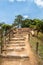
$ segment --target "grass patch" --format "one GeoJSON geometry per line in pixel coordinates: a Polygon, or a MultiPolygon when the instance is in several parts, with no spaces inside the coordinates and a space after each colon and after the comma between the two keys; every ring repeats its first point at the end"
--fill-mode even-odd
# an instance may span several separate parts
{"type": "Polygon", "coordinates": [[[41,33],[39,33],[38,38],[36,37],[32,37],[34,36],[30,35],[30,43],[33,49],[36,51],[36,43],[39,42],[38,53],[41,59],[43,60],[43,34],[41,33]]]}

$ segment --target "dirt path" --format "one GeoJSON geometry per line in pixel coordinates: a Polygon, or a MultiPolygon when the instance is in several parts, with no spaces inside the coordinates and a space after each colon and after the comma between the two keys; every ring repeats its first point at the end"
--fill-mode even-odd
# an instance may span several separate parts
{"type": "Polygon", "coordinates": [[[6,58],[1,60],[0,65],[38,65],[38,61],[35,54],[33,52],[30,46],[28,39],[28,34],[26,37],[26,44],[25,42],[26,46],[26,52],[28,53],[29,59],[13,59],[15,58],[11,59],[13,58],[7,59],[6,58]]]}
{"type": "Polygon", "coordinates": [[[28,52],[30,65],[38,65],[38,60],[36,56],[37,55],[33,53],[35,52],[33,52],[29,42],[28,39],[28,34],[26,40],[27,52],[28,52]]]}

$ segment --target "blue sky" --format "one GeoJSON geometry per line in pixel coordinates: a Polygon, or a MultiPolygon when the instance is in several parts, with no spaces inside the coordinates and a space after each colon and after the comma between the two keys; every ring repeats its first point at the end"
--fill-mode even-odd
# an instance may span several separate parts
{"type": "Polygon", "coordinates": [[[26,18],[32,18],[30,19],[38,18],[43,19],[43,0],[0,0],[0,22],[4,22],[9,24],[13,23],[13,22],[15,18],[15,16],[20,14],[26,18]]]}

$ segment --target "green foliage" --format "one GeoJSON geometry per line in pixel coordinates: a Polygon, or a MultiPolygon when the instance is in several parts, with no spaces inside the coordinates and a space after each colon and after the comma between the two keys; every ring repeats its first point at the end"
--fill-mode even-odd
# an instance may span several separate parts
{"type": "Polygon", "coordinates": [[[26,19],[22,21],[22,27],[30,27],[31,24],[31,20],[30,19],[26,19]]]}
{"type": "Polygon", "coordinates": [[[3,22],[1,24],[0,22],[0,26],[1,26],[6,23],[3,22]]]}
{"type": "Polygon", "coordinates": [[[2,29],[6,31],[10,29],[12,26],[8,24],[3,24],[2,27],[2,29]]]}
{"type": "Polygon", "coordinates": [[[24,19],[22,15],[17,15],[15,18],[14,22],[13,22],[12,26],[8,24],[2,23],[0,23],[0,27],[1,26],[3,30],[9,30],[11,27],[16,26],[19,28],[20,25],[22,28],[27,27],[34,29],[36,29],[39,34],[39,30],[41,32],[43,32],[43,20],[37,19],[32,19],[34,20],[27,18],[25,20],[25,17],[24,19]]]}
{"type": "Polygon", "coordinates": [[[24,19],[22,15],[17,15],[15,19],[13,24],[14,26],[18,26],[18,29],[20,25],[22,28],[27,27],[34,29],[38,30],[37,31],[38,34],[40,30],[42,33],[43,31],[43,20],[37,19],[32,19],[34,20],[30,19],[27,19],[29,18],[24,19]]]}
{"type": "Polygon", "coordinates": [[[21,25],[22,24],[23,16],[19,15],[17,15],[14,21],[14,25],[18,25],[18,28],[20,24],[21,25]]]}
{"type": "MultiPolygon", "coordinates": [[[[39,32],[38,39],[37,37],[33,37],[31,34],[30,36],[31,37],[30,42],[32,47],[36,52],[36,42],[39,42],[38,53],[40,54],[38,54],[43,60],[43,33],[39,32]]],[[[36,34],[37,30],[36,32],[35,30],[35,36],[36,34]]]]}
{"type": "Polygon", "coordinates": [[[36,22],[36,28],[39,33],[39,31],[43,32],[43,22],[41,20],[38,20],[37,24],[36,22]]]}

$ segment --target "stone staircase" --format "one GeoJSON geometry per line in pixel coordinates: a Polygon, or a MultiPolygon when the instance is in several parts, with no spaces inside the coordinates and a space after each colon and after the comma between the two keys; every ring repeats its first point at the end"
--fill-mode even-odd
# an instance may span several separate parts
{"type": "Polygon", "coordinates": [[[0,55],[3,57],[7,57],[20,58],[28,58],[28,54],[26,48],[26,34],[16,34],[18,33],[15,34],[14,32],[13,37],[10,38],[9,43],[6,43],[6,47],[3,49],[3,53],[0,55]]]}

